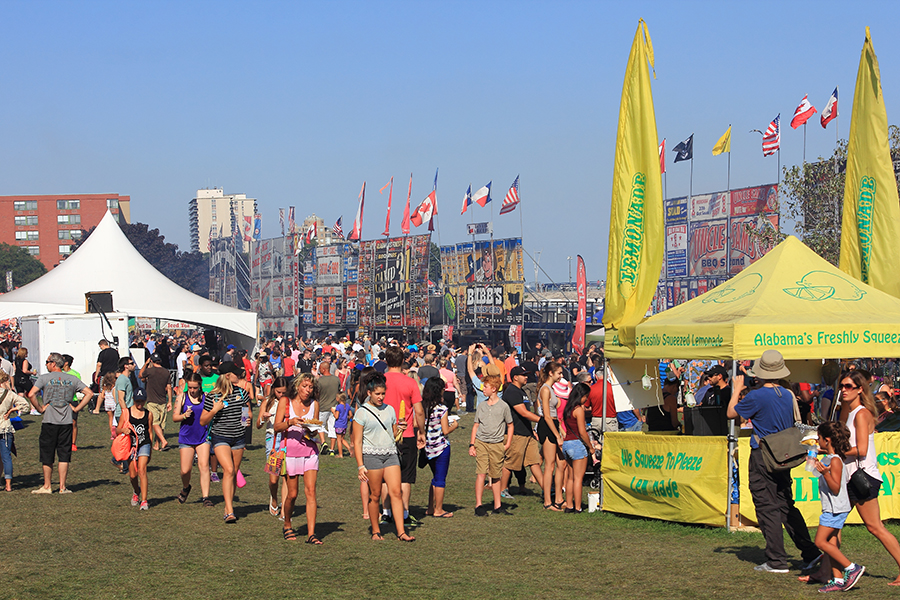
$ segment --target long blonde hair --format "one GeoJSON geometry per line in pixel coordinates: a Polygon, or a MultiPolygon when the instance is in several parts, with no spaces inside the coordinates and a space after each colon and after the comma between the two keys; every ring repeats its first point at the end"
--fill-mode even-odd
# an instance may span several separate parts
{"type": "Polygon", "coordinates": [[[218,378],[210,394],[218,396],[224,399],[231,395],[233,389],[233,385],[226,374],[221,374],[218,378]]]}

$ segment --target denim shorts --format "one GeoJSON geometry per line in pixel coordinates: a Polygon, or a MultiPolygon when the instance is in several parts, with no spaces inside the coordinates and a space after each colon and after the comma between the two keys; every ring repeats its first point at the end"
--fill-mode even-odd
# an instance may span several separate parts
{"type": "Polygon", "coordinates": [[[820,517],[819,521],[819,525],[835,529],[842,529],[849,514],[849,512],[841,513],[837,513],[823,512],[820,517]]]}
{"type": "Polygon", "coordinates": [[[209,444],[211,442],[206,441],[195,445],[179,443],[178,445],[179,449],[195,449],[203,445],[209,444]]]}
{"type": "Polygon", "coordinates": [[[233,437],[225,437],[212,434],[211,439],[211,445],[213,449],[220,446],[229,446],[233,450],[241,450],[245,448],[245,440],[244,436],[233,437]]]}
{"type": "Polygon", "coordinates": [[[151,456],[151,452],[152,448],[151,444],[147,443],[147,444],[140,445],[137,449],[136,457],[145,457],[149,458],[151,456]]]}
{"type": "Polygon", "coordinates": [[[563,442],[562,450],[566,457],[571,460],[579,460],[588,458],[588,454],[583,442],[580,440],[569,440],[563,442]]]}

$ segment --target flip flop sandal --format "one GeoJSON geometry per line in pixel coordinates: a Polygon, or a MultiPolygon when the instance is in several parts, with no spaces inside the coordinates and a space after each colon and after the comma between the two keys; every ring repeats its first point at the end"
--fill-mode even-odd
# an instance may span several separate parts
{"type": "Polygon", "coordinates": [[[292,528],[283,528],[283,534],[284,540],[291,541],[296,541],[297,539],[296,531],[292,528]]]}
{"type": "Polygon", "coordinates": [[[318,545],[323,545],[323,543],[315,534],[309,536],[305,543],[307,544],[318,545]]]}
{"type": "Polygon", "coordinates": [[[229,513],[224,516],[224,522],[227,524],[231,524],[236,523],[238,519],[237,518],[234,513],[229,513]]]}
{"type": "Polygon", "coordinates": [[[201,499],[201,500],[204,507],[214,507],[215,505],[213,501],[208,497],[205,497],[201,499]]]}
{"type": "Polygon", "coordinates": [[[398,537],[398,541],[410,543],[415,541],[415,538],[405,533],[403,535],[399,536],[398,537]]]}
{"type": "Polygon", "coordinates": [[[181,505],[185,503],[192,488],[190,484],[180,492],[177,499],[181,505]]]}
{"type": "Polygon", "coordinates": [[[372,535],[372,540],[375,541],[384,541],[384,536],[380,533],[376,533],[372,535]]]}

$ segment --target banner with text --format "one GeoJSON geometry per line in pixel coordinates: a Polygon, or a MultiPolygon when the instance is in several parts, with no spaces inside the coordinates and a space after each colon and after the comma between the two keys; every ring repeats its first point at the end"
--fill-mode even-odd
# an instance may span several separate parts
{"type": "Polygon", "coordinates": [[[727,438],[721,437],[656,436],[637,433],[607,433],[605,439],[601,471],[605,481],[603,510],[607,511],[678,522],[725,526],[727,502],[727,438]]]}
{"type": "MultiPolygon", "coordinates": [[[[878,467],[882,477],[882,484],[878,499],[881,520],[900,518],[900,492],[896,485],[900,480],[900,432],[875,433],[875,443],[878,467]]],[[[804,463],[791,471],[793,497],[795,505],[803,515],[807,525],[813,526],[818,524],[822,510],[818,484],[818,473],[807,472],[804,463]]],[[[748,484],[749,438],[738,439],[740,495],[740,509],[742,524],[756,523],[756,514],[748,484]]],[[[849,516],[846,523],[855,524],[863,523],[855,509],[849,516]]]]}

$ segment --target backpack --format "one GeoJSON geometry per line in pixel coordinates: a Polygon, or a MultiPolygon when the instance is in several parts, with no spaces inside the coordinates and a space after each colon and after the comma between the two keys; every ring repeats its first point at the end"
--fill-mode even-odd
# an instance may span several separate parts
{"type": "MultiPolygon", "coordinates": [[[[137,434],[133,427],[129,422],[128,427],[129,431],[118,434],[112,443],[111,448],[112,455],[114,460],[121,462],[133,460],[137,449],[136,443],[137,439],[137,434]]],[[[124,418],[124,414],[123,416],[119,418],[124,418]]]]}

